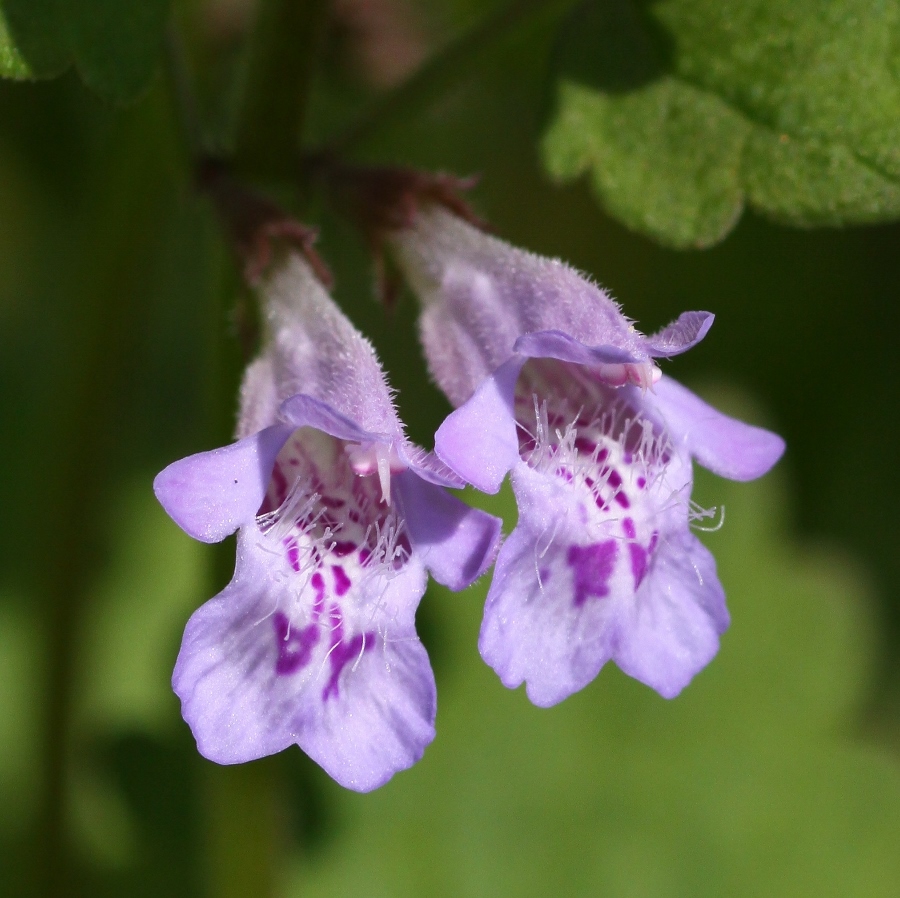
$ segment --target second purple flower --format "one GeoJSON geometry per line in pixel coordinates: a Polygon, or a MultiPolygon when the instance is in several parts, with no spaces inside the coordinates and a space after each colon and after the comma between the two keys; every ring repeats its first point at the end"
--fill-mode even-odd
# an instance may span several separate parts
{"type": "Polygon", "coordinates": [[[478,489],[495,493],[509,471],[519,510],[518,524],[500,550],[487,600],[480,638],[480,652],[509,688],[525,683],[529,697],[536,705],[551,706],[589,683],[608,660],[668,698],[677,694],[714,655],[730,620],[712,556],[689,529],[698,512],[691,503],[692,458],[722,476],[743,481],[763,475],[783,453],[784,443],[777,435],[725,416],[660,371],[654,360],[682,353],[704,337],[714,318],[707,312],[688,312],[653,337],[642,336],[605,292],[562,262],[527,253],[485,234],[436,203],[425,203],[408,225],[393,232],[392,241],[400,266],[422,303],[420,330],[431,372],[456,409],[436,433],[436,452],[450,467],[478,489]]]}

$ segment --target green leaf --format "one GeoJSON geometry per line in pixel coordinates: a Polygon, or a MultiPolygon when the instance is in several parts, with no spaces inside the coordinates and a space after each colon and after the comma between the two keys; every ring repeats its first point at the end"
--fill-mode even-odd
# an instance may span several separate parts
{"type": "Polygon", "coordinates": [[[64,20],[60,10],[58,0],[0,0],[0,57],[4,61],[0,73],[5,77],[24,79],[52,77],[61,73],[70,64],[70,55],[67,49],[63,24],[64,20]]]}
{"type": "Polygon", "coordinates": [[[4,14],[0,8],[0,77],[15,79],[27,79],[30,75],[30,68],[19,52],[9,33],[4,14]]]}
{"type": "Polygon", "coordinates": [[[694,493],[699,500],[725,503],[725,527],[703,537],[715,553],[734,621],[716,658],[677,699],[669,702],[610,667],[585,689],[551,710],[535,708],[521,691],[507,691],[477,656],[476,644],[485,584],[458,597],[441,590],[425,599],[434,604],[449,657],[439,681],[438,736],[418,765],[367,797],[331,790],[342,817],[341,833],[326,854],[296,860],[296,896],[375,894],[539,898],[548,895],[601,895],[613,898],[754,898],[765,895],[829,898],[893,898],[900,875],[900,817],[900,765],[883,750],[852,735],[875,647],[871,600],[858,569],[834,548],[799,546],[782,532],[786,492],[777,474],[751,484],[728,483],[703,474],[694,493]]]}
{"type": "Polygon", "coordinates": [[[133,99],[149,86],[162,48],[162,38],[169,11],[169,0],[141,0],[124,4],[119,0],[81,0],[77,14],[70,19],[70,31],[73,51],[79,71],[87,84],[99,93],[117,102],[124,102],[133,99]]]}
{"type": "Polygon", "coordinates": [[[74,63],[86,84],[107,99],[117,103],[131,102],[147,88],[154,74],[162,45],[162,37],[171,0],[78,0],[74,2],[59,0],[0,0],[0,75],[20,79],[54,77],[74,63]]]}
{"type": "Polygon", "coordinates": [[[565,181],[589,172],[597,195],[609,211],[631,227],[675,247],[703,247],[722,239],[736,222],[745,203],[775,220],[801,226],[840,225],[887,221],[900,216],[900,15],[896,0],[791,0],[750,0],[736,5],[704,0],[667,0],[651,5],[635,0],[592,0],[584,5],[561,40],[557,112],[543,140],[543,162],[552,176],[565,181]]]}

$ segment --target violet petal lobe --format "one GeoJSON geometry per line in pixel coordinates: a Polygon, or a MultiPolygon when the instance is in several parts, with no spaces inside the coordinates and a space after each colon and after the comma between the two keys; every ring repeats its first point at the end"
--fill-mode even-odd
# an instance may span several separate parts
{"type": "Polygon", "coordinates": [[[750,425],[721,413],[672,378],[663,376],[654,387],[655,396],[648,394],[647,403],[655,405],[666,421],[673,441],[685,445],[692,456],[703,466],[721,476],[738,481],[751,480],[763,475],[778,461],[785,449],[784,440],[772,432],[750,425]]]}
{"type": "Polygon", "coordinates": [[[653,565],[631,603],[624,607],[614,659],[624,672],[654,689],[665,698],[674,698],[718,652],[720,634],[730,625],[724,593],[717,576],[714,558],[697,538],[685,530],[664,540],[655,554],[653,565]]]}
{"type": "Polygon", "coordinates": [[[434,735],[435,687],[427,655],[414,630],[414,610],[426,582],[423,566],[412,559],[389,578],[371,570],[368,580],[353,585],[355,611],[329,606],[321,578],[309,577],[301,594],[296,592],[296,577],[282,556],[275,557],[258,528],[248,526],[240,532],[236,576],[224,591],[201,607],[189,620],[173,676],[173,688],[182,700],[182,711],[204,756],[221,764],[240,763],[274,753],[296,743],[344,787],[369,792],[418,760],[434,735]]]}
{"type": "Polygon", "coordinates": [[[706,336],[714,321],[714,314],[697,310],[683,313],[673,322],[655,334],[647,338],[647,347],[651,356],[656,357],[670,357],[684,352],[696,345],[706,336]]]}
{"type": "Polygon", "coordinates": [[[515,384],[526,357],[513,356],[498,368],[493,375],[485,380],[468,401],[449,415],[441,425],[435,435],[435,451],[442,461],[469,483],[486,493],[497,493],[506,474],[519,459],[519,450],[514,409],[515,384]]]}
{"type": "Polygon", "coordinates": [[[525,682],[529,699],[537,706],[551,707],[591,682],[611,655],[616,635],[618,607],[612,576],[620,548],[615,540],[599,536],[595,543],[601,547],[592,570],[591,584],[581,583],[583,594],[579,603],[577,575],[571,563],[571,548],[585,542],[581,508],[572,490],[560,479],[538,473],[521,462],[512,472],[519,512],[519,523],[500,549],[486,603],[478,645],[484,661],[495,670],[505,686],[513,689],[525,682]]]}
{"type": "Polygon", "coordinates": [[[327,403],[309,395],[298,394],[288,398],[280,405],[280,416],[295,428],[309,426],[342,440],[361,443],[376,441],[389,442],[392,435],[381,433],[372,433],[363,429],[354,421],[342,414],[327,403]]]}
{"type": "Polygon", "coordinates": [[[170,464],[154,480],[154,492],[165,510],[188,535],[202,542],[213,543],[222,540],[243,524],[253,519],[265,495],[276,457],[293,430],[289,425],[273,425],[226,447],[196,454],[170,464]]]}
{"type": "Polygon", "coordinates": [[[560,331],[549,330],[524,334],[517,339],[514,345],[514,351],[532,358],[552,358],[584,365],[637,363],[642,360],[628,350],[609,345],[590,347],[560,331]]]}
{"type": "Polygon", "coordinates": [[[500,520],[478,509],[471,508],[460,500],[439,487],[425,481],[410,470],[394,476],[394,487],[398,496],[398,508],[404,518],[413,551],[420,553],[425,566],[436,580],[453,590],[463,589],[483,574],[493,562],[500,536],[500,520]]]}

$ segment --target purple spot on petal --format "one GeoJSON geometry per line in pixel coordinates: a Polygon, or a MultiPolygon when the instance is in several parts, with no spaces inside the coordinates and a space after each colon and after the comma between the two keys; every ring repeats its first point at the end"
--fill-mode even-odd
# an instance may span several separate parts
{"type": "Polygon", "coordinates": [[[343,638],[342,618],[338,606],[333,606],[330,610],[330,617],[335,622],[332,630],[328,658],[331,670],[329,679],[323,690],[322,696],[323,702],[332,697],[337,698],[339,694],[338,682],[342,672],[348,664],[356,662],[366,651],[370,651],[375,646],[375,632],[367,632],[357,635],[346,641],[343,638]]]}
{"type": "Polygon", "coordinates": [[[300,571],[300,554],[298,545],[296,540],[288,536],[283,542],[287,549],[287,559],[295,573],[300,571]]]}
{"type": "Polygon", "coordinates": [[[596,443],[588,438],[581,436],[577,436],[574,441],[574,447],[577,452],[587,455],[591,455],[596,448],[596,443]]]}
{"type": "Polygon", "coordinates": [[[636,530],[634,522],[631,518],[625,518],[623,522],[623,532],[627,538],[633,540],[636,536],[636,530]]]}
{"type": "Polygon", "coordinates": [[[313,649],[319,639],[319,627],[314,623],[298,630],[291,631],[289,619],[281,612],[276,612],[272,619],[276,636],[276,643],[278,651],[275,667],[276,674],[281,676],[293,674],[308,663],[311,657],[313,649]]]}
{"type": "Polygon", "coordinates": [[[347,593],[351,586],[351,581],[349,577],[342,566],[337,565],[333,565],[332,570],[334,575],[335,585],[335,593],[338,597],[343,596],[347,593]]]}
{"type": "Polygon", "coordinates": [[[649,553],[642,546],[637,543],[629,543],[628,546],[630,556],[632,573],[634,578],[635,590],[639,587],[647,571],[647,565],[649,553]]]}
{"type": "Polygon", "coordinates": [[[316,597],[313,606],[313,619],[317,621],[324,607],[325,591],[325,583],[321,572],[318,571],[312,575],[310,582],[316,594],[316,597]]]}
{"type": "Polygon", "coordinates": [[[356,548],[357,544],[352,541],[338,541],[335,542],[332,550],[335,555],[339,557],[343,557],[351,553],[356,548]]]}
{"type": "Polygon", "coordinates": [[[637,485],[639,489],[644,489],[646,485],[646,480],[643,476],[639,476],[637,480],[637,485]]]}
{"type": "Polygon", "coordinates": [[[574,605],[580,608],[590,596],[601,598],[609,595],[609,581],[614,568],[617,552],[617,546],[614,539],[582,547],[574,545],[570,546],[567,555],[567,562],[573,571],[574,589],[574,605]]]}
{"type": "Polygon", "coordinates": [[[622,508],[626,509],[630,507],[630,502],[627,496],[624,492],[620,491],[615,494],[614,499],[622,508]]]}

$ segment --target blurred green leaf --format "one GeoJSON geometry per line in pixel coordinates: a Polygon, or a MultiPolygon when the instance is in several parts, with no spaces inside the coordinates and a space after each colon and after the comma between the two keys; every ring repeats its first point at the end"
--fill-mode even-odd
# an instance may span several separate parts
{"type": "Polygon", "coordinates": [[[855,566],[832,550],[810,550],[785,539],[782,524],[786,497],[777,475],[753,484],[731,484],[703,475],[695,494],[700,501],[723,501],[728,510],[723,530],[706,536],[717,557],[734,620],[718,657],[677,700],[668,702],[611,667],[583,691],[548,711],[530,706],[523,691],[507,692],[477,657],[476,640],[485,586],[459,597],[435,591],[444,635],[455,657],[439,688],[438,738],[418,765],[368,797],[332,790],[343,819],[343,834],[315,858],[296,860],[296,893],[306,896],[424,894],[442,896],[604,895],[613,898],[711,898],[760,895],[877,898],[895,896],[900,867],[896,846],[900,833],[900,767],[878,748],[852,739],[854,712],[867,678],[873,638],[867,592],[855,566]]]}
{"type": "Polygon", "coordinates": [[[557,113],[543,139],[544,165],[553,176],[567,181],[588,171],[600,201],[627,225],[673,247],[703,247],[721,240],[737,222],[745,202],[776,220],[803,227],[889,221],[900,215],[900,83],[897,64],[900,9],[893,0],[836,0],[832,2],[761,0],[728,5],[707,0],[666,0],[651,4],[638,0],[590,0],[581,7],[561,40],[557,113]]]}
{"type": "Polygon", "coordinates": [[[27,79],[32,75],[29,65],[22,57],[14,41],[10,36],[3,9],[0,7],[0,76],[7,78],[20,79],[27,79]]]}
{"type": "Polygon", "coordinates": [[[162,38],[171,0],[134,0],[124,3],[119,0],[0,0],[0,76],[18,79],[55,77],[73,63],[86,84],[108,100],[121,104],[133,100],[148,87],[155,71],[162,44],[162,38]]]}

